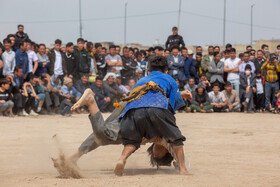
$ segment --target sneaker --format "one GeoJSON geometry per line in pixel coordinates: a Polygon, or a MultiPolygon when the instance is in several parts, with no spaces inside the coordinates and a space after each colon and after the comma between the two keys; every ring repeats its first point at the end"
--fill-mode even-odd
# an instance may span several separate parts
{"type": "Polygon", "coordinates": [[[242,105],[246,108],[247,108],[248,103],[245,101],[241,103],[243,104],[242,105]]]}
{"type": "Polygon", "coordinates": [[[29,114],[29,115],[34,116],[38,116],[40,114],[35,113],[32,109],[29,114]]]}
{"type": "Polygon", "coordinates": [[[209,113],[213,113],[215,111],[212,109],[210,109],[205,112],[209,113]]]}
{"type": "Polygon", "coordinates": [[[196,113],[198,111],[195,109],[191,112],[196,113]]]}
{"type": "Polygon", "coordinates": [[[254,112],[255,111],[251,110],[247,112],[250,114],[254,114],[254,112]]]}
{"type": "Polygon", "coordinates": [[[23,109],[22,115],[24,116],[28,116],[29,114],[24,110],[23,109]]]}
{"type": "Polygon", "coordinates": [[[225,110],[222,111],[224,112],[229,112],[229,109],[225,109],[225,110]]]}

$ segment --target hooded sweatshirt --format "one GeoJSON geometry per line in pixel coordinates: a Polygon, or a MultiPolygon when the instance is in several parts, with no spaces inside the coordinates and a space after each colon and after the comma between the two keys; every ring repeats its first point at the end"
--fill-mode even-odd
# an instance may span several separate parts
{"type": "Polygon", "coordinates": [[[191,104],[193,104],[198,105],[203,104],[203,106],[205,106],[210,104],[210,99],[207,92],[206,91],[205,86],[201,83],[199,83],[195,91],[192,92],[192,97],[191,104]],[[204,90],[202,95],[199,95],[198,92],[198,88],[203,88],[204,90]]]}

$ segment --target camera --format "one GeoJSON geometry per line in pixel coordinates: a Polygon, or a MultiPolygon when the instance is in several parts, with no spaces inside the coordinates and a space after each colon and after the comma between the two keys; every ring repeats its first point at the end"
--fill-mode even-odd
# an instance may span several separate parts
{"type": "Polygon", "coordinates": [[[276,56],[274,53],[271,53],[269,56],[269,60],[270,62],[274,62],[277,57],[276,56]]]}

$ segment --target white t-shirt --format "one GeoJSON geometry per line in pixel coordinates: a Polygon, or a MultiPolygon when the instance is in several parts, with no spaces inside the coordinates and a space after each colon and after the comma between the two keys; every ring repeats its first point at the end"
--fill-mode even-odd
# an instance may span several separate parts
{"type": "MultiPolygon", "coordinates": [[[[231,58],[229,58],[226,60],[224,65],[231,69],[231,68],[235,68],[238,67],[238,63],[240,62],[240,59],[236,57],[233,61],[231,58]]],[[[239,79],[239,74],[238,72],[234,72],[233,74],[233,72],[229,72],[227,78],[227,80],[234,80],[239,79]]]]}
{"type": "Polygon", "coordinates": [[[223,93],[222,92],[218,92],[218,93],[219,94],[215,95],[214,91],[212,91],[208,93],[209,97],[211,101],[211,103],[223,104],[224,101],[226,101],[226,99],[223,93]]]}
{"type": "Polygon", "coordinates": [[[27,52],[28,56],[29,66],[29,73],[33,71],[33,62],[38,61],[38,57],[34,51],[32,50],[28,50],[27,52]]]}
{"type": "Polygon", "coordinates": [[[264,93],[263,80],[260,78],[256,78],[256,86],[257,94],[263,94],[264,93]]]}
{"type": "Polygon", "coordinates": [[[56,54],[55,59],[54,70],[54,74],[56,75],[63,75],[62,62],[62,58],[61,53],[56,51],[57,50],[53,50],[55,51],[55,56],[56,54]]]}

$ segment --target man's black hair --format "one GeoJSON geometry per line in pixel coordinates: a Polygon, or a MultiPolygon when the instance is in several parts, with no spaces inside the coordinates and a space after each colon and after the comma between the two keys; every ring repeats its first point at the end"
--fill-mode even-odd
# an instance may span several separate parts
{"type": "Polygon", "coordinates": [[[106,47],[102,47],[102,50],[107,50],[107,48],[106,47]]]}
{"type": "Polygon", "coordinates": [[[93,43],[91,42],[87,42],[86,46],[88,50],[89,49],[92,47],[93,47],[93,43]]]}
{"type": "Polygon", "coordinates": [[[85,40],[82,38],[78,38],[77,41],[78,44],[80,42],[85,43],[85,40]]]}
{"type": "Polygon", "coordinates": [[[236,53],[236,49],[234,48],[232,48],[228,51],[236,53]]]}
{"type": "Polygon", "coordinates": [[[100,43],[95,43],[95,48],[102,47],[102,44],[100,43]]]}
{"type": "Polygon", "coordinates": [[[159,51],[163,51],[164,49],[164,48],[160,46],[156,46],[154,49],[159,51]]]}
{"type": "Polygon", "coordinates": [[[178,29],[175,25],[172,29],[172,32],[174,30],[178,30],[178,29]]]}
{"type": "Polygon", "coordinates": [[[262,44],[261,49],[264,49],[266,47],[270,47],[266,44],[262,44]]]}
{"type": "Polygon", "coordinates": [[[155,56],[151,58],[150,57],[148,65],[148,69],[150,72],[155,71],[160,71],[164,73],[167,69],[168,71],[168,66],[167,59],[165,57],[161,56],[155,56]]]}
{"type": "Polygon", "coordinates": [[[226,80],[224,87],[231,86],[232,85],[231,82],[227,81],[226,80]]]}
{"type": "Polygon", "coordinates": [[[245,70],[248,69],[252,70],[252,68],[250,64],[246,64],[245,69],[245,70]]]}
{"type": "Polygon", "coordinates": [[[19,69],[23,69],[22,66],[18,65],[16,65],[14,70],[16,73],[19,69]]]}
{"type": "Polygon", "coordinates": [[[247,54],[250,56],[250,52],[245,52],[243,53],[244,55],[247,54]]]}
{"type": "Polygon", "coordinates": [[[1,80],[0,78],[0,87],[4,84],[10,84],[10,83],[6,78],[2,78],[1,80]]]}
{"type": "Polygon", "coordinates": [[[95,81],[99,80],[103,81],[103,77],[99,76],[97,76],[95,80],[95,81]]]}
{"type": "Polygon", "coordinates": [[[208,49],[213,48],[214,50],[214,46],[210,45],[208,48],[208,49]]]}
{"type": "Polygon", "coordinates": [[[218,48],[219,49],[221,48],[219,46],[215,46],[214,49],[218,48]]]}
{"type": "Polygon", "coordinates": [[[25,41],[21,41],[19,44],[19,47],[24,46],[24,43],[27,43],[25,41]]]}
{"type": "Polygon", "coordinates": [[[197,46],[196,49],[201,48],[202,50],[202,47],[201,46],[197,46]]]}
{"type": "Polygon", "coordinates": [[[29,39],[27,39],[23,40],[27,43],[33,44],[31,43],[33,42],[29,39]]]}
{"type": "Polygon", "coordinates": [[[136,52],[135,55],[135,57],[141,56],[143,55],[139,52],[136,52]]]}
{"type": "Polygon", "coordinates": [[[228,43],[229,44],[226,44],[225,48],[232,48],[232,44],[228,43]]]}
{"type": "Polygon", "coordinates": [[[154,167],[155,165],[158,169],[159,166],[171,166],[171,164],[174,158],[172,156],[168,151],[165,156],[161,158],[158,158],[154,157],[153,149],[154,145],[153,143],[147,150],[148,154],[149,152],[150,158],[150,164],[154,167]]]}
{"type": "Polygon", "coordinates": [[[276,48],[280,48],[280,44],[279,46],[278,44],[276,48]]]}
{"type": "Polygon", "coordinates": [[[144,50],[140,50],[140,53],[145,56],[146,56],[146,51],[144,50]]]}
{"type": "Polygon", "coordinates": [[[8,38],[12,37],[16,38],[14,34],[8,34],[7,37],[8,38]]]}
{"type": "Polygon", "coordinates": [[[17,28],[21,27],[25,27],[21,24],[20,23],[17,27],[17,28]]]}
{"type": "Polygon", "coordinates": [[[12,44],[11,43],[11,40],[9,38],[5,38],[3,41],[3,44],[8,43],[12,44]]]}
{"type": "Polygon", "coordinates": [[[171,52],[170,49],[165,49],[164,52],[168,51],[171,52]]]}
{"type": "Polygon", "coordinates": [[[173,45],[171,49],[171,51],[174,49],[178,49],[176,50],[180,51],[180,49],[178,45],[173,45]]]}
{"type": "Polygon", "coordinates": [[[245,47],[247,48],[245,49],[252,48],[252,47],[253,46],[249,45],[245,47]]]}
{"type": "Polygon", "coordinates": [[[256,76],[258,74],[261,74],[261,70],[259,69],[258,68],[255,72],[256,76]]]}
{"type": "Polygon", "coordinates": [[[214,83],[213,85],[213,89],[216,85],[217,86],[220,88],[220,85],[218,83],[214,83]]]}
{"type": "Polygon", "coordinates": [[[63,42],[59,39],[56,39],[54,43],[57,44],[61,45],[62,43],[63,42]]]}
{"type": "Polygon", "coordinates": [[[185,47],[183,47],[182,46],[181,51],[184,50],[189,50],[185,47]]]}
{"type": "Polygon", "coordinates": [[[30,76],[30,80],[32,80],[36,78],[40,78],[39,77],[33,74],[30,76]]]}
{"type": "Polygon", "coordinates": [[[221,54],[219,52],[215,52],[213,53],[214,57],[218,55],[219,54],[221,54]]]}
{"type": "Polygon", "coordinates": [[[66,45],[66,47],[70,47],[74,45],[72,42],[68,42],[66,45]]]}
{"type": "Polygon", "coordinates": [[[196,56],[198,56],[202,57],[202,54],[201,53],[197,53],[196,56]]]}
{"type": "Polygon", "coordinates": [[[46,49],[46,45],[44,44],[39,44],[39,47],[44,46],[46,49]]]}
{"type": "Polygon", "coordinates": [[[148,50],[148,52],[154,51],[154,48],[152,47],[151,46],[148,50]]]}
{"type": "Polygon", "coordinates": [[[115,45],[111,45],[110,44],[109,49],[116,48],[116,46],[115,45]]]}

